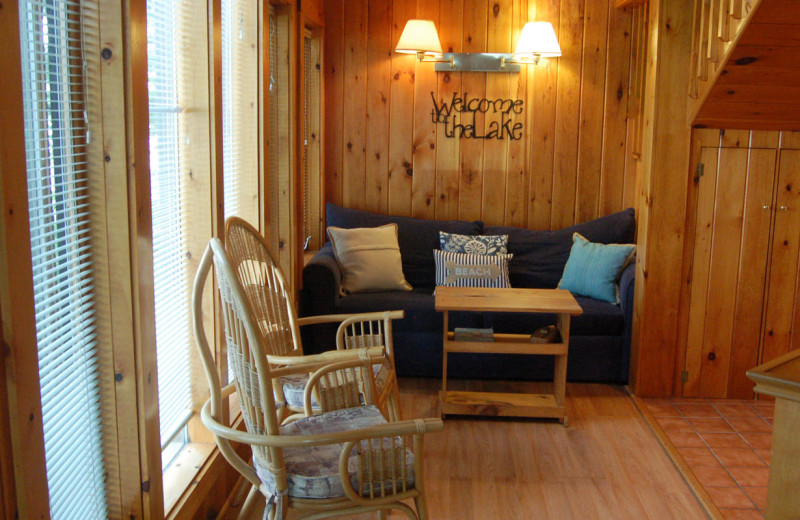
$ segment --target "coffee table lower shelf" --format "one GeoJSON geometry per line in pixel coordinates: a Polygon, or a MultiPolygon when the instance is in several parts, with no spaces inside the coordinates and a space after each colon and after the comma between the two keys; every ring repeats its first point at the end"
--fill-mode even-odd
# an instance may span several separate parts
{"type": "Polygon", "coordinates": [[[440,393],[440,400],[442,417],[447,414],[466,415],[503,416],[549,418],[556,418],[566,426],[568,420],[564,406],[557,405],[553,394],[533,394],[457,391],[448,391],[440,393]]]}

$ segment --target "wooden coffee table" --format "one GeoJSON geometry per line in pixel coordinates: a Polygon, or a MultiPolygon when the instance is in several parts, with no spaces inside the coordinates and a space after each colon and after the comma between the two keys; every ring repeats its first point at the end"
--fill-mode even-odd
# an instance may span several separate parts
{"type": "Polygon", "coordinates": [[[566,426],[568,422],[564,404],[570,322],[571,316],[582,314],[582,309],[568,290],[552,289],[484,288],[436,287],[435,308],[443,313],[443,365],[442,390],[440,394],[441,416],[448,414],[557,418],[566,426]],[[451,391],[447,391],[447,362],[449,353],[549,355],[555,356],[554,394],[537,394],[451,391]],[[456,341],[448,326],[449,311],[549,313],[558,314],[557,325],[563,341],[556,343],[539,344],[531,342],[529,334],[516,334],[494,333],[494,341],[456,341]]]}

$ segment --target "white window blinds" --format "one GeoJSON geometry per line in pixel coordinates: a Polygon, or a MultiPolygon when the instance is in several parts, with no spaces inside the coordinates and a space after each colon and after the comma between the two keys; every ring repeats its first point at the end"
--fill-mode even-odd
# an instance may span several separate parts
{"type": "MultiPolygon", "coordinates": [[[[183,184],[181,180],[181,118],[182,108],[179,102],[180,51],[184,48],[180,38],[181,4],[180,0],[147,0],[148,67],[151,192],[156,328],[160,429],[162,449],[182,431],[191,414],[192,401],[190,369],[189,365],[191,341],[190,334],[189,283],[186,238],[187,216],[183,184]]],[[[163,457],[163,464],[169,463],[168,457],[163,457]]]]}
{"type": "Polygon", "coordinates": [[[20,14],[27,173],[37,341],[46,463],[51,519],[106,519],[105,491],[93,304],[92,249],[89,233],[89,200],[86,173],[86,146],[89,132],[85,120],[81,27],[82,15],[79,1],[41,0],[20,2],[20,14]]]}
{"type": "Polygon", "coordinates": [[[257,4],[255,0],[222,0],[221,9],[223,124],[224,195],[225,217],[237,215],[259,228],[258,141],[259,137],[258,110],[258,47],[257,4]]]}

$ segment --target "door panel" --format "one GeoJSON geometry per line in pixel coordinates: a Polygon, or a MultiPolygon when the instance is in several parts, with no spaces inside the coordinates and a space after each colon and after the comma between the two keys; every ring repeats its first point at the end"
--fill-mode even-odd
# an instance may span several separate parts
{"type": "Polygon", "coordinates": [[[700,178],[697,193],[697,210],[691,280],[689,320],[687,335],[686,371],[688,376],[683,388],[684,396],[689,397],[699,395],[699,387],[702,350],[706,310],[712,236],[713,229],[717,171],[719,152],[718,148],[704,148],[701,153],[701,162],[704,166],[704,175],[700,178]]]}
{"type": "Polygon", "coordinates": [[[752,149],[750,153],[748,169],[744,220],[742,232],[742,244],[739,265],[739,276],[736,294],[736,305],[727,396],[733,398],[753,398],[753,383],[746,376],[746,371],[757,365],[761,331],[768,259],[771,221],[773,210],[772,202],[776,156],[776,151],[769,149],[752,149]]]}
{"type": "Polygon", "coordinates": [[[702,352],[699,389],[702,396],[721,397],[726,396],[733,332],[733,321],[735,309],[735,298],[738,282],[745,195],[748,149],[725,148],[720,150],[710,268],[702,352]]]}
{"type": "Polygon", "coordinates": [[[767,362],[789,351],[792,343],[792,324],[795,313],[795,301],[798,284],[798,254],[800,243],[800,150],[781,150],[778,168],[778,183],[775,202],[776,209],[768,289],[763,348],[760,363],[767,362]]]}
{"type": "Polygon", "coordinates": [[[747,394],[753,392],[744,372],[753,366],[751,362],[758,357],[765,278],[768,258],[776,151],[767,149],[727,148],[704,148],[702,154],[706,174],[699,180],[696,225],[691,278],[686,364],[687,379],[683,391],[683,396],[726,397],[732,392],[747,394]]]}

